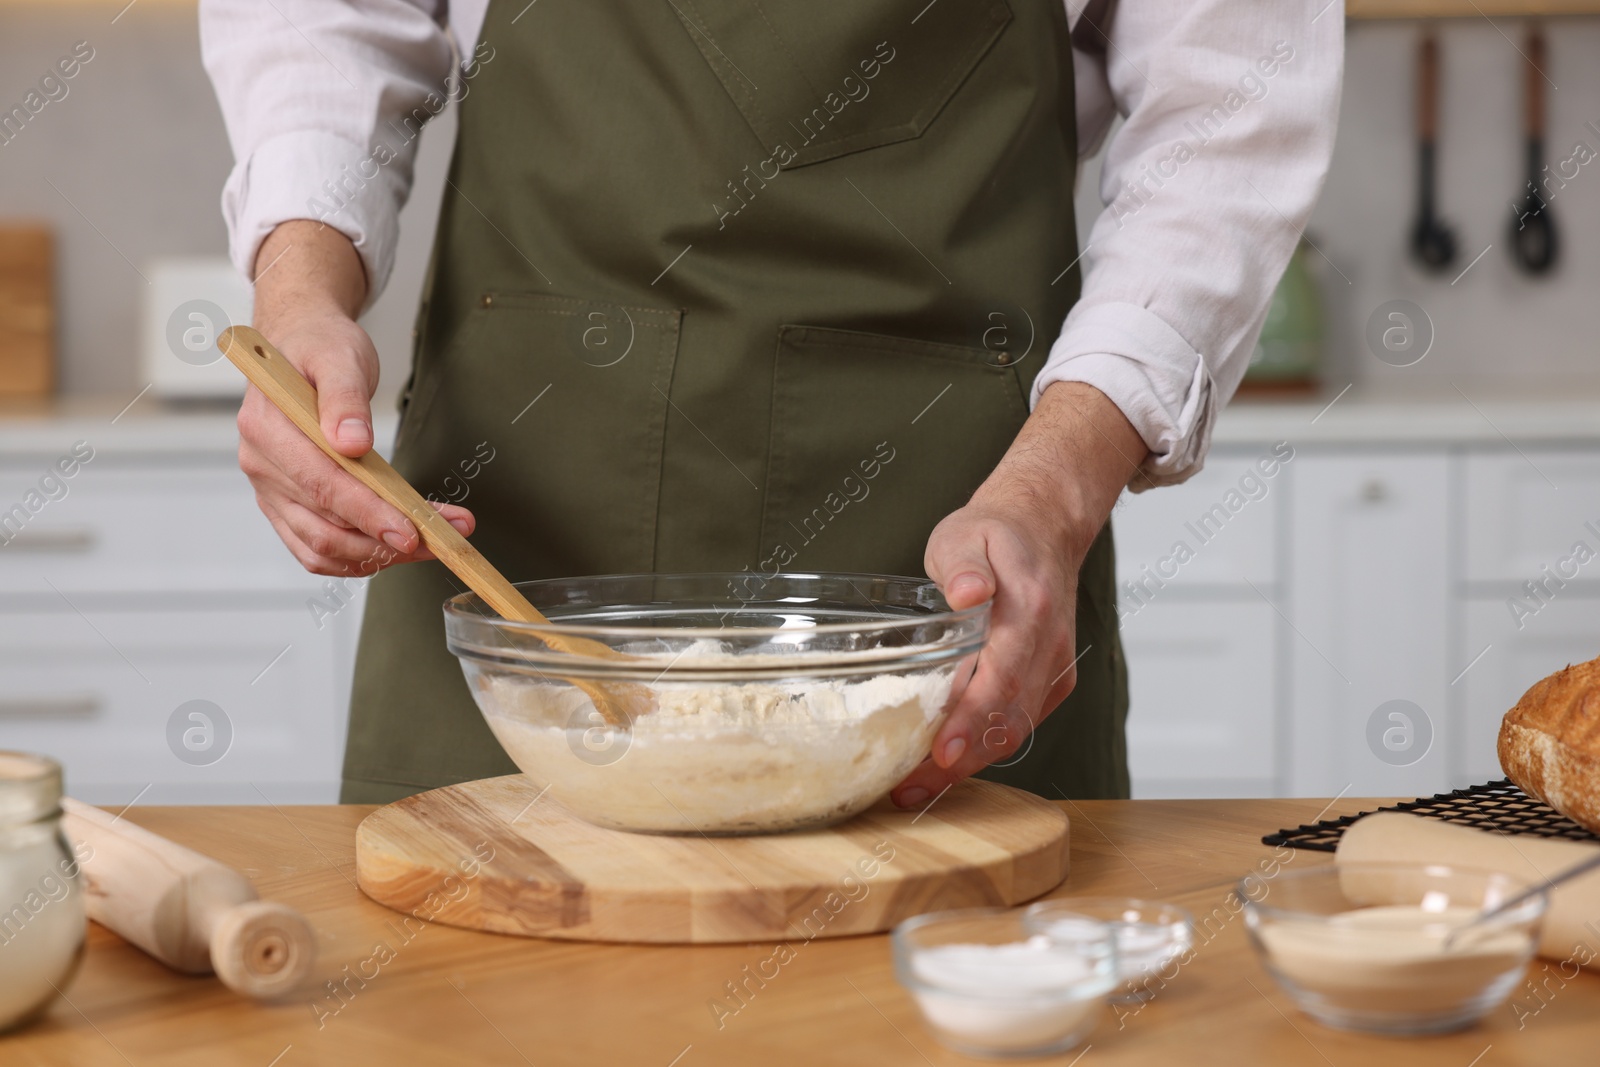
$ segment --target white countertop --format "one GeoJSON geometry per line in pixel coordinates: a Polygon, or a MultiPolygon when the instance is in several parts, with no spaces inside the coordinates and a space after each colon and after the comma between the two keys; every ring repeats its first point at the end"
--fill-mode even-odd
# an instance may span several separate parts
{"type": "Polygon", "coordinates": [[[1600,392],[1592,396],[1483,396],[1461,393],[1373,396],[1352,389],[1341,396],[1335,392],[1303,401],[1268,401],[1252,398],[1238,399],[1220,415],[1213,439],[1218,444],[1288,441],[1297,445],[1362,445],[1377,444],[1506,446],[1508,441],[1518,444],[1600,443],[1600,392]]]}
{"type": "MultiPolygon", "coordinates": [[[[129,405],[128,398],[74,397],[23,403],[12,402],[0,408],[0,462],[21,455],[56,455],[82,439],[101,453],[116,456],[158,455],[201,458],[232,457],[238,447],[237,402],[167,404],[146,396],[129,405]]],[[[387,454],[399,420],[390,406],[375,411],[375,429],[381,452],[387,454]]]]}
{"type": "MultiPolygon", "coordinates": [[[[1213,440],[1220,445],[1286,441],[1299,445],[1459,445],[1600,444],[1600,396],[1466,397],[1458,393],[1377,397],[1352,390],[1301,401],[1238,400],[1221,414],[1213,440]]],[[[230,405],[171,405],[144,396],[128,407],[128,398],[76,397],[0,407],[0,461],[21,456],[56,455],[81,439],[111,456],[143,454],[213,458],[233,454],[238,444],[234,408],[230,405]]],[[[376,412],[378,440],[391,442],[398,419],[385,405],[376,412]]]]}

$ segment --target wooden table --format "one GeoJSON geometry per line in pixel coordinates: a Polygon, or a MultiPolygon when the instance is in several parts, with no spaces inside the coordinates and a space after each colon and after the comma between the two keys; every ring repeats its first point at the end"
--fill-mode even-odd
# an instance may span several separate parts
{"type": "MultiPolygon", "coordinates": [[[[238,998],[210,979],[176,976],[104,930],[93,926],[87,960],[66,995],[38,1025],[0,1040],[0,1064],[75,1067],[170,1065],[265,1067],[464,1064],[670,1067],[973,1064],[935,1044],[893,976],[884,936],[798,942],[770,980],[745,977],[774,955],[774,945],[650,947],[523,940],[409,921],[367,900],[353,883],[353,832],[367,806],[134,809],[124,816],[247,872],[265,895],[303,908],[320,933],[319,985],[284,1003],[265,1005],[238,998]],[[728,999],[728,984],[745,986],[741,1002],[728,999]]],[[[1297,1012],[1252,956],[1243,927],[1225,903],[1231,881],[1274,854],[1258,842],[1262,833],[1316,819],[1325,807],[1315,800],[1081,802],[1065,805],[1073,821],[1072,875],[1055,895],[1126,894],[1184,902],[1208,928],[1193,962],[1136,1015],[1107,1012],[1088,1047],[1043,1063],[1308,1066],[1389,1064],[1485,1067],[1593,1063],[1600,1043],[1600,976],[1587,974],[1518,998],[1528,1011],[1520,1020],[1508,1005],[1475,1029],[1445,1037],[1399,1040],[1357,1036],[1326,1029],[1297,1012]]],[[[1324,853],[1285,853],[1289,868],[1330,862],[1324,853]]],[[[1326,809],[1337,814],[1371,809],[1378,801],[1346,800],[1326,809]]]]}

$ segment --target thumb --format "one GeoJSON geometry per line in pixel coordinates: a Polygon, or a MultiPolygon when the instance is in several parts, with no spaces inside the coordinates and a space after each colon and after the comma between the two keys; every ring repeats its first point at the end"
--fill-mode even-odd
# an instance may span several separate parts
{"type": "Polygon", "coordinates": [[[319,424],[326,439],[342,454],[352,458],[361,456],[371,449],[374,439],[371,419],[369,378],[358,355],[338,345],[331,350],[324,350],[311,359],[305,369],[306,376],[316,388],[318,397],[319,424]]]}
{"type": "Polygon", "coordinates": [[[981,534],[974,531],[961,536],[940,539],[929,546],[927,562],[929,575],[937,582],[951,608],[958,611],[986,602],[994,597],[997,586],[981,534]]]}

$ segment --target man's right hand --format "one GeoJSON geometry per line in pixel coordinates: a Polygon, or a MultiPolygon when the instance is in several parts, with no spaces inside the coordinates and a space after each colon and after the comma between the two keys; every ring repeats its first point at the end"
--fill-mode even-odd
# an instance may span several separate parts
{"type": "MultiPolygon", "coordinates": [[[[352,242],[336,229],[308,220],[294,220],[278,226],[263,243],[256,260],[255,325],[317,389],[322,433],[340,454],[354,458],[369,452],[373,444],[370,401],[378,382],[379,363],[373,343],[355,320],[367,294],[364,268],[352,242]]],[[[255,488],[258,505],[296,559],[311,573],[335,576],[366,576],[393,564],[434,558],[407,517],[341,469],[252,386],[248,390],[239,414],[240,466],[255,488]]],[[[462,535],[471,535],[476,521],[468,510],[453,504],[435,505],[462,535]]]]}

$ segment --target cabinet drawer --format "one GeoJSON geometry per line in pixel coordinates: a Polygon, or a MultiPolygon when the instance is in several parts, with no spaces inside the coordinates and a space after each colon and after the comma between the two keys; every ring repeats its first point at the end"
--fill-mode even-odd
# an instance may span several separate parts
{"type": "Polygon", "coordinates": [[[1260,795],[1276,774],[1274,704],[1274,610],[1267,604],[1157,601],[1144,610],[1123,632],[1130,681],[1129,754],[1134,796],[1171,795],[1177,790],[1193,795],[1260,795]]]}
{"type": "Polygon", "coordinates": [[[1259,585],[1274,581],[1279,506],[1293,462],[1283,465],[1266,445],[1256,449],[1216,449],[1208,458],[1204,470],[1182,485],[1153,489],[1139,494],[1125,493],[1113,515],[1119,590],[1127,582],[1187,584],[1242,583],[1247,580],[1259,585]],[[1265,457],[1273,463],[1274,477],[1263,477],[1254,464],[1265,457]]]}
{"type": "Polygon", "coordinates": [[[1286,613],[1294,627],[1286,638],[1292,709],[1292,756],[1286,788],[1291,796],[1415,796],[1435,793],[1448,784],[1449,682],[1461,668],[1450,657],[1447,485],[1450,459],[1441,451],[1403,455],[1308,455],[1297,461],[1290,521],[1294,532],[1286,613]],[[1395,739],[1399,747],[1390,750],[1384,739],[1395,739]]]}
{"type": "Polygon", "coordinates": [[[0,464],[0,573],[0,593],[51,593],[51,586],[66,592],[170,592],[251,589],[280,590],[315,589],[319,583],[299,567],[255,505],[252,487],[234,466],[222,463],[126,465],[102,454],[65,482],[66,496],[50,501],[41,493],[30,498],[38,511],[29,512],[30,492],[38,493],[45,465],[0,464]]]}
{"type": "Polygon", "coordinates": [[[1563,578],[1600,583],[1600,459],[1600,450],[1551,450],[1525,449],[1526,457],[1515,452],[1470,454],[1465,459],[1465,576],[1468,581],[1506,583],[1515,586],[1544,577],[1544,567],[1567,570],[1563,578]],[[1582,541],[1596,557],[1583,564],[1575,559],[1562,568],[1562,561],[1572,556],[1575,543],[1582,541]]]}
{"type": "Polygon", "coordinates": [[[257,611],[59,612],[0,614],[0,747],[47,753],[64,764],[69,791],[94,802],[127,802],[150,784],[145,802],[181,799],[228,784],[239,801],[262,802],[249,782],[320,784],[331,797],[340,772],[345,715],[336,668],[347,635],[342,624],[317,630],[304,610],[257,611]],[[222,711],[199,720],[180,715],[176,742],[171,735],[174,711],[194,700],[209,701],[222,711]]]}

